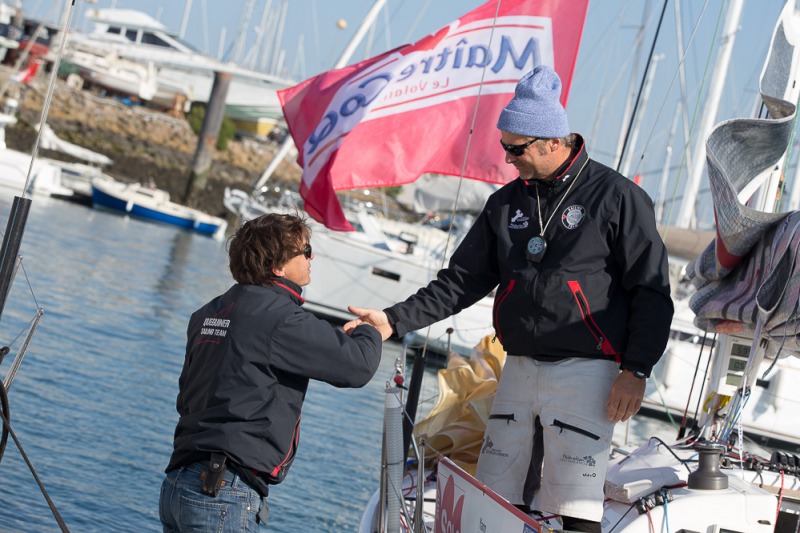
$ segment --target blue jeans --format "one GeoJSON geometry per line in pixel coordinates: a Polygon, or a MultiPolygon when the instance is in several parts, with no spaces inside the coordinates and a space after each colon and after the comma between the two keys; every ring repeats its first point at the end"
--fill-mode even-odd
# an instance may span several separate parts
{"type": "Polygon", "coordinates": [[[164,533],[206,532],[227,533],[255,533],[259,531],[259,524],[266,524],[267,498],[262,499],[258,493],[248,485],[236,474],[229,469],[224,473],[224,483],[216,497],[209,496],[200,492],[202,484],[200,474],[208,469],[208,463],[196,462],[169,472],[162,484],[160,496],[160,517],[164,533]]]}

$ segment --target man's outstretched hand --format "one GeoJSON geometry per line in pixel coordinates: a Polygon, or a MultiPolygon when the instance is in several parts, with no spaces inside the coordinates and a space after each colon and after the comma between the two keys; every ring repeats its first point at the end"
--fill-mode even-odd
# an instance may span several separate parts
{"type": "Polygon", "coordinates": [[[363,324],[369,324],[377,328],[381,335],[383,341],[387,340],[392,334],[393,330],[388,320],[386,313],[380,310],[374,309],[349,306],[347,310],[359,318],[347,322],[343,327],[344,331],[349,335],[356,326],[363,324]]]}

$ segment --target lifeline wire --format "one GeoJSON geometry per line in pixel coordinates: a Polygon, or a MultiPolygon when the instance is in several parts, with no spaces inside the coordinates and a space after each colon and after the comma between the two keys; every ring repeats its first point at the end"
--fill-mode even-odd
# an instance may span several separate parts
{"type": "MultiPolygon", "coordinates": [[[[469,154],[480,101],[485,78],[485,74],[488,64],[485,64],[481,72],[481,79],[478,88],[478,92],[474,108],[467,141],[461,170],[459,176],[459,183],[457,189],[456,196],[454,200],[450,226],[448,233],[448,237],[445,244],[445,253],[442,257],[441,267],[444,268],[446,254],[455,221],[455,216],[464,176],[466,166],[469,154]]],[[[501,3],[502,0],[498,0],[487,47],[491,49],[495,29],[501,3]]]]}
{"type": "Polygon", "coordinates": [[[74,7],[75,0],[65,0],[70,4],[64,8],[68,10],[64,26],[61,30],[61,40],[59,45],[59,49],[52,67],[51,74],[43,107],[41,116],[39,122],[40,126],[37,134],[32,152],[31,159],[26,179],[22,193],[22,197],[24,198],[29,185],[33,168],[34,162],[38,153],[40,141],[51,103],[57,77],[60,66],[61,60],[64,50],[71,19],[74,7]]]}

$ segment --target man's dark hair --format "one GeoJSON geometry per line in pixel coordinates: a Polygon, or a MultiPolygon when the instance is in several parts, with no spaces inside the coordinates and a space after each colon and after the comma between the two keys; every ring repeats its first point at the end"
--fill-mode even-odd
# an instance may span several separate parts
{"type": "Polygon", "coordinates": [[[272,270],[281,268],[298,254],[310,237],[311,232],[304,219],[297,215],[269,213],[243,223],[236,232],[228,241],[229,266],[233,277],[238,283],[266,286],[276,278],[272,270]]]}

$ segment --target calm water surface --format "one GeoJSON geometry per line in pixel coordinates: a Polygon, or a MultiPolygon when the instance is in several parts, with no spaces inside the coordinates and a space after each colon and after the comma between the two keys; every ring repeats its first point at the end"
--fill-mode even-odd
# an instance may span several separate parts
{"type": "MultiPolygon", "coordinates": [[[[20,336],[40,305],[45,313],[9,393],[12,426],[54,503],[72,532],[160,532],[158,513],[159,489],[171,450],[172,435],[177,419],[175,404],[178,378],[183,361],[186,322],[192,311],[231,285],[223,244],[209,238],[60,201],[34,197],[21,250],[24,259],[0,321],[0,345],[10,345],[11,352],[0,369],[4,377],[23,340],[20,336]]],[[[304,406],[304,420],[298,457],[286,481],[271,491],[269,532],[356,531],[363,508],[378,484],[384,383],[392,377],[394,361],[401,352],[399,344],[386,343],[380,371],[364,389],[338,389],[313,381],[304,406]]],[[[0,531],[44,532],[59,531],[43,496],[11,438],[0,465],[0,531]]],[[[432,407],[435,394],[435,373],[428,371],[422,397],[428,400],[421,413],[432,407]]],[[[0,191],[0,222],[3,233],[13,192],[0,191]]],[[[661,431],[646,425],[633,433],[661,431]]],[[[313,282],[320,282],[321,273],[312,271],[313,282]]]]}

